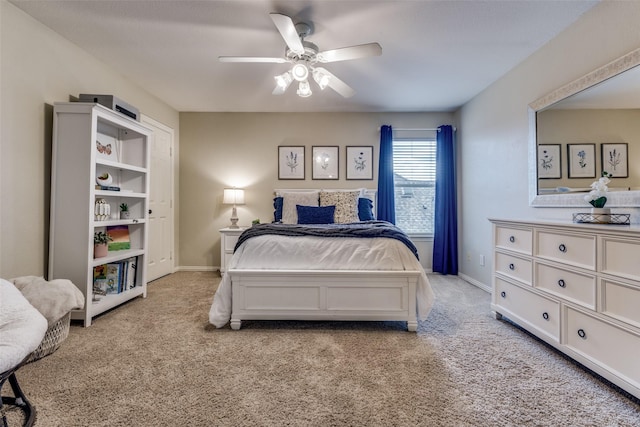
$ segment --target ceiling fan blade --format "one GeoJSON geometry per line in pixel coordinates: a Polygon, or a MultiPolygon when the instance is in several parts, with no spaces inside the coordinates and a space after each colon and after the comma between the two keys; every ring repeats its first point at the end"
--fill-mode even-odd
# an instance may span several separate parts
{"type": "Polygon", "coordinates": [[[382,53],[382,47],[377,43],[369,43],[367,44],[359,45],[319,52],[316,57],[319,62],[326,63],[342,61],[374,56],[380,56],[382,53]]]}
{"type": "Polygon", "coordinates": [[[270,16],[287,45],[295,54],[303,54],[305,51],[292,19],[288,16],[276,13],[270,13],[270,16]]]}
{"type": "Polygon", "coordinates": [[[229,56],[219,56],[218,58],[220,62],[225,62],[248,63],[284,63],[288,62],[285,58],[265,57],[251,57],[229,56]]]}
{"type": "Polygon", "coordinates": [[[314,68],[329,77],[328,83],[327,85],[343,97],[347,98],[351,97],[357,92],[353,89],[326,69],[322,67],[316,67],[314,68]]]}
{"type": "Polygon", "coordinates": [[[285,93],[287,88],[277,84],[272,93],[274,95],[281,95],[285,93]]]}

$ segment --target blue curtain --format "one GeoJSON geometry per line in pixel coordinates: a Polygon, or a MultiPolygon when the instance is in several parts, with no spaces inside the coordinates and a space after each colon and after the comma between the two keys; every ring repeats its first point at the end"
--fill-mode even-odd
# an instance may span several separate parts
{"type": "Polygon", "coordinates": [[[432,268],[434,272],[457,275],[458,271],[457,226],[456,178],[455,157],[456,159],[454,132],[452,126],[447,125],[438,127],[436,151],[436,168],[434,234],[433,261],[432,268]]]}
{"type": "Polygon", "coordinates": [[[377,206],[377,219],[387,221],[395,225],[394,177],[393,174],[393,144],[392,127],[387,125],[381,126],[380,139],[379,170],[378,177],[377,206]]]}

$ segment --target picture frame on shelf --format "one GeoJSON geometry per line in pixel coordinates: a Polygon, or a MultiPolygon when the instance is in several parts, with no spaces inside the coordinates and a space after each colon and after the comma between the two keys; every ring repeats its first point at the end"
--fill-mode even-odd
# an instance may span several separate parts
{"type": "Polygon", "coordinates": [[[603,143],[601,146],[601,153],[602,171],[607,173],[612,178],[629,178],[628,167],[628,143],[603,143]]]}
{"type": "Polygon", "coordinates": [[[561,144],[542,144],[538,146],[537,161],[538,179],[562,179],[561,160],[561,144]]]}
{"type": "Polygon", "coordinates": [[[568,164],[568,178],[572,179],[577,178],[595,178],[596,172],[596,167],[595,144],[588,143],[590,144],[567,144],[568,164]]]}
{"type": "Polygon", "coordinates": [[[339,146],[312,146],[312,180],[339,180],[339,146]]]}
{"type": "Polygon", "coordinates": [[[346,146],[346,180],[373,180],[373,146],[346,146]]]}
{"type": "Polygon", "coordinates": [[[278,180],[305,180],[305,146],[278,146],[278,180]]]}
{"type": "Polygon", "coordinates": [[[114,162],[119,162],[119,141],[115,137],[99,133],[96,136],[96,158],[108,160],[114,162]]]}

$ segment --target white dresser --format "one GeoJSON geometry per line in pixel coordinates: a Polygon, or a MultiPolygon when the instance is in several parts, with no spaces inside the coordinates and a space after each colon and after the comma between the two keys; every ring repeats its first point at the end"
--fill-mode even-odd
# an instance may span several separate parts
{"type": "Polygon", "coordinates": [[[616,225],[574,224],[569,222],[527,221],[489,219],[493,223],[494,261],[492,307],[498,319],[506,317],[633,395],[640,398],[640,227],[616,225]]]}

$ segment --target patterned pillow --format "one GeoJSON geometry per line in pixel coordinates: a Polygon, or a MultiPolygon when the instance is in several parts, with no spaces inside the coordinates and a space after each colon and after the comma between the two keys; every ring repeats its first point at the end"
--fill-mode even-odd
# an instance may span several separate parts
{"type": "Polygon", "coordinates": [[[320,206],[328,206],[335,205],[334,223],[346,223],[357,222],[359,221],[358,212],[358,199],[362,191],[357,190],[355,191],[320,191],[320,206]]]}
{"type": "Polygon", "coordinates": [[[318,206],[318,199],[319,191],[314,191],[312,192],[288,192],[280,194],[283,198],[282,223],[287,224],[298,224],[297,205],[310,206],[318,206]]]}
{"type": "Polygon", "coordinates": [[[274,208],[274,222],[280,222],[282,221],[283,209],[283,197],[280,196],[273,198],[274,202],[273,204],[274,208]]]}
{"type": "Polygon", "coordinates": [[[334,223],[335,206],[316,207],[314,206],[305,206],[297,205],[298,224],[330,224],[334,223]]]}

